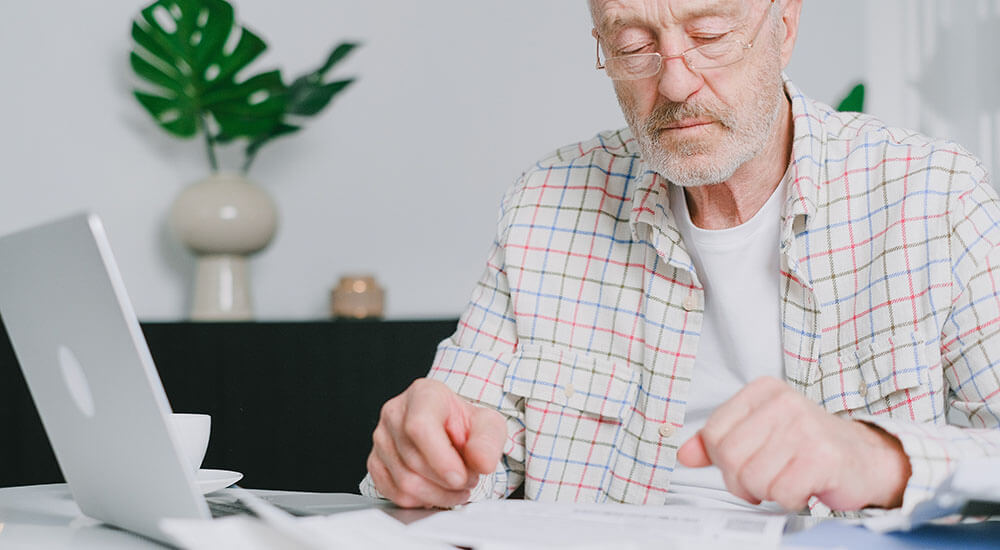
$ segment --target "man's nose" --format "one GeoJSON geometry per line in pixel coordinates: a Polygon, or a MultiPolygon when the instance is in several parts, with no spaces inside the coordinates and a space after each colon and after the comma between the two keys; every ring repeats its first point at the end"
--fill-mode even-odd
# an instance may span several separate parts
{"type": "Polygon", "coordinates": [[[674,103],[682,103],[687,101],[704,83],[702,76],[689,68],[683,57],[679,56],[664,57],[658,78],[658,91],[663,97],[674,103]]]}

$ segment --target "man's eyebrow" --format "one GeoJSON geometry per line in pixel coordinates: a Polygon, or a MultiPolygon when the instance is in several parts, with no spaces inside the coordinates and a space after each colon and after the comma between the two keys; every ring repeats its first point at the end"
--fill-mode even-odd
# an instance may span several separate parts
{"type": "Polygon", "coordinates": [[[610,16],[598,22],[597,27],[598,33],[605,37],[609,37],[622,28],[633,26],[639,26],[644,27],[650,24],[643,19],[633,16],[628,16],[624,17],[618,16],[610,16]]]}

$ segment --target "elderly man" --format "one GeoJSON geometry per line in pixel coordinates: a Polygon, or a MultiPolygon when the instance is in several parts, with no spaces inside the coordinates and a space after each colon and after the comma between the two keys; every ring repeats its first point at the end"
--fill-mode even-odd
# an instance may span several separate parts
{"type": "Polygon", "coordinates": [[[782,74],[796,39],[801,0],[592,0],[598,67],[611,78],[629,129],[598,134],[594,139],[559,149],[527,171],[505,196],[488,266],[454,336],[440,344],[432,371],[383,407],[362,491],[381,494],[403,506],[450,506],[473,499],[505,497],[521,486],[529,499],[662,504],[671,493],[737,497],[753,504],[771,500],[790,510],[856,510],[866,507],[912,507],[963,458],[1000,454],[1000,248],[1000,207],[981,163],[959,146],[887,126],[868,115],[840,113],[807,98],[782,74]]]}

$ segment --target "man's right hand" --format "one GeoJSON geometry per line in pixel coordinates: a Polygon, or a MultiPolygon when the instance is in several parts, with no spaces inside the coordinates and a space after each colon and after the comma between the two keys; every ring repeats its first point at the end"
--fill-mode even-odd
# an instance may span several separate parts
{"type": "Polygon", "coordinates": [[[478,483],[480,474],[491,474],[499,463],[506,434],[505,418],[498,411],[475,406],[463,400],[441,382],[427,379],[417,379],[402,393],[387,402],[382,408],[379,422],[373,434],[373,448],[367,462],[368,472],[380,493],[402,507],[449,507],[467,502],[472,488],[478,483]]]}

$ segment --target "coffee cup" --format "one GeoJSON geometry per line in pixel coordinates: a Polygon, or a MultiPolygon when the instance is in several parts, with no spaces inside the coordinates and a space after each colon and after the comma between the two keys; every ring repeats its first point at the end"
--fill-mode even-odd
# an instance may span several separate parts
{"type": "Polygon", "coordinates": [[[197,472],[200,467],[206,453],[210,435],[211,417],[205,414],[181,413],[173,413],[170,417],[174,432],[178,438],[182,454],[192,471],[197,472]]]}

